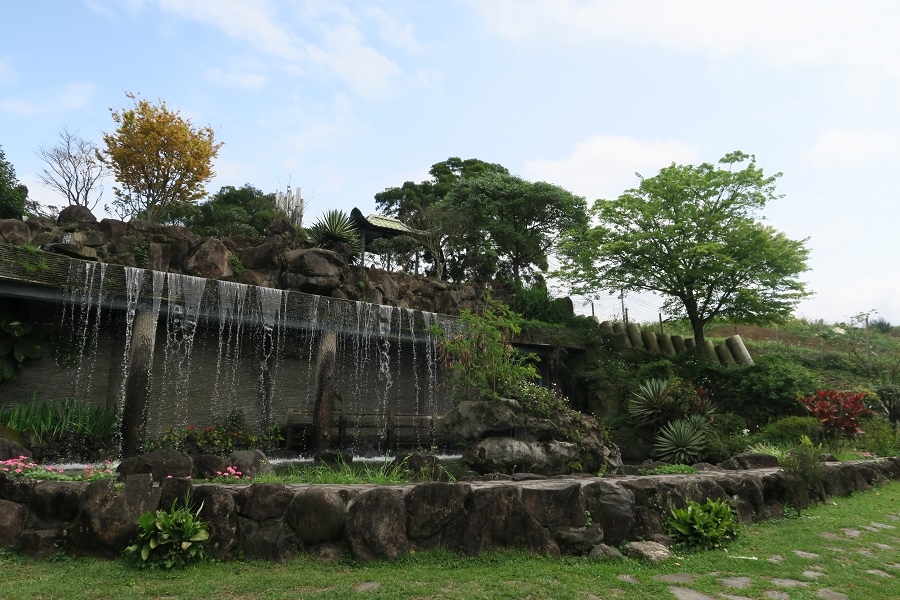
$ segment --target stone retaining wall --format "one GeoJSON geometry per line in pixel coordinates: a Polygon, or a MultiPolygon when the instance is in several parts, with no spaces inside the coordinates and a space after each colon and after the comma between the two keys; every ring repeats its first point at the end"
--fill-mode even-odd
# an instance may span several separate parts
{"type": "MultiPolygon", "coordinates": [[[[663,533],[665,517],[673,506],[683,506],[689,499],[730,498],[744,523],[782,516],[786,493],[780,468],[742,471],[718,470],[689,475],[528,479],[526,475],[507,480],[389,486],[288,485],[264,483],[241,486],[192,483],[189,479],[170,478],[155,484],[150,474],[129,475],[121,487],[111,480],[81,483],[11,479],[0,472],[0,546],[19,546],[29,556],[48,556],[58,551],[111,557],[119,554],[136,533],[138,517],[144,512],[167,507],[190,495],[195,506],[202,504],[201,516],[208,521],[211,537],[210,553],[214,558],[283,561],[299,553],[310,553],[329,561],[347,553],[361,561],[395,559],[413,549],[449,548],[463,555],[476,555],[488,549],[515,548],[551,556],[587,554],[602,544],[615,547],[628,540],[651,539],[663,533]]],[[[900,479],[900,458],[826,464],[827,481],[810,494],[815,499],[847,495],[891,479],[900,479]]]]}

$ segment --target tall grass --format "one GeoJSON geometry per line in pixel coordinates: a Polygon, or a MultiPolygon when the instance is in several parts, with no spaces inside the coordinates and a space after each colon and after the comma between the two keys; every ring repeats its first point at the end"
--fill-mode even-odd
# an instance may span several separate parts
{"type": "Polygon", "coordinates": [[[58,400],[39,401],[33,392],[28,403],[6,408],[0,408],[0,422],[22,436],[33,436],[37,439],[47,441],[53,439],[58,440],[71,435],[99,438],[112,437],[116,431],[116,417],[114,412],[99,404],[91,404],[66,397],[58,400]]]}

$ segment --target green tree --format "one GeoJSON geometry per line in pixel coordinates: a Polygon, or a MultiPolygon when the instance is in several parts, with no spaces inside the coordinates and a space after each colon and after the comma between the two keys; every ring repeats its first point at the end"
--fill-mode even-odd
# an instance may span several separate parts
{"type": "Polygon", "coordinates": [[[27,187],[23,184],[19,183],[16,177],[14,167],[6,159],[5,154],[0,146],[0,218],[7,219],[21,219],[25,213],[28,192],[27,187]]]}
{"type": "Polygon", "coordinates": [[[224,186],[206,202],[198,205],[185,220],[185,225],[201,235],[231,237],[242,236],[258,237],[264,235],[266,228],[277,215],[286,216],[276,206],[275,193],[266,194],[248,183],[238,189],[233,186],[224,186]]]}
{"type": "Polygon", "coordinates": [[[103,139],[106,147],[102,155],[115,176],[119,186],[114,188],[116,198],[113,202],[113,208],[122,218],[129,216],[164,222],[181,222],[190,211],[194,202],[205,196],[204,183],[213,178],[212,162],[222,144],[215,142],[214,131],[209,127],[195,128],[189,119],[181,117],[179,111],[170,111],[162,100],[157,106],[130,93],[126,95],[134,101],[134,107],[120,111],[111,110],[112,119],[118,125],[114,133],[104,133],[103,139]]]}
{"type": "Polygon", "coordinates": [[[478,269],[474,265],[476,257],[486,258],[491,269],[495,269],[496,261],[485,254],[484,242],[473,235],[466,235],[468,222],[458,211],[446,209],[442,201],[461,179],[495,173],[509,175],[508,170],[501,165],[476,159],[461,159],[457,157],[451,157],[446,160],[432,165],[429,171],[430,179],[417,183],[408,180],[402,186],[389,188],[375,195],[376,205],[379,212],[398,219],[417,231],[416,238],[425,250],[425,261],[431,263],[430,275],[440,279],[445,276],[445,266],[450,279],[462,279],[478,269]]]}
{"type": "Polygon", "coordinates": [[[544,182],[530,182],[512,175],[494,172],[460,179],[445,198],[444,203],[466,218],[469,247],[476,240],[488,240],[491,250],[497,257],[500,274],[512,277],[518,287],[522,286],[522,277],[535,267],[546,272],[548,268],[547,255],[555,247],[560,231],[583,231],[588,226],[586,201],[560,187],[544,182]]]}
{"type": "Polygon", "coordinates": [[[617,200],[597,200],[591,211],[599,224],[583,235],[571,236],[565,246],[565,260],[561,272],[579,294],[600,290],[617,291],[623,290],[656,292],[665,298],[664,310],[673,316],[689,318],[697,344],[704,342],[704,327],[717,316],[747,323],[768,323],[789,315],[798,300],[807,295],[804,284],[796,278],[808,269],[806,240],[794,240],[756,220],[756,213],[777,197],[774,186],[780,173],[767,178],[751,156],[738,151],[727,154],[717,164],[670,165],[651,178],[640,177],[639,187],[625,191],[617,200]]]}

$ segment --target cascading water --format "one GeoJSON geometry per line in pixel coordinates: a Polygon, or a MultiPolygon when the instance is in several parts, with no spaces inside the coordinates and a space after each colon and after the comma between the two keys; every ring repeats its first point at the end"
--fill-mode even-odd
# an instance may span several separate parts
{"type": "Polygon", "coordinates": [[[148,436],[157,437],[172,427],[213,425],[238,410],[262,430],[283,419],[289,408],[310,415],[316,402],[316,359],[326,347],[336,348],[333,391],[335,426],[348,416],[351,428],[341,440],[354,448],[371,447],[373,433],[381,438],[375,442],[383,448],[389,413],[399,414],[417,435],[429,416],[446,408],[438,391],[437,338],[429,327],[438,324],[449,331],[454,320],[442,315],[220,281],[208,286],[203,278],[128,268],[111,278],[103,264],[74,262],[60,326],[71,335],[75,386],[99,401],[98,391],[108,379],[111,399],[123,411],[126,396],[142,389],[148,400],[145,410],[148,436]],[[150,361],[137,369],[131,364],[135,354],[133,336],[144,334],[141,347],[150,352],[150,361]],[[114,346],[108,360],[100,351],[110,339],[114,346]],[[96,374],[91,372],[108,364],[109,372],[96,374]],[[146,345],[147,332],[158,343],[146,345]]]}
{"type": "Polygon", "coordinates": [[[175,399],[176,417],[184,419],[191,371],[194,339],[196,335],[206,279],[171,273],[166,273],[167,302],[166,347],[165,345],[163,394],[175,399]]]}
{"type": "Polygon", "coordinates": [[[242,336],[244,328],[244,309],[248,286],[226,281],[217,281],[218,299],[218,352],[216,364],[216,374],[213,398],[215,412],[221,413],[222,395],[226,398],[232,398],[236,395],[237,387],[237,378],[241,353],[242,336]]]}
{"type": "Polygon", "coordinates": [[[255,287],[259,306],[260,324],[260,334],[259,391],[258,399],[259,409],[259,423],[260,429],[265,430],[271,425],[272,400],[275,393],[276,380],[274,373],[277,369],[284,329],[288,292],[279,289],[255,287]]]}

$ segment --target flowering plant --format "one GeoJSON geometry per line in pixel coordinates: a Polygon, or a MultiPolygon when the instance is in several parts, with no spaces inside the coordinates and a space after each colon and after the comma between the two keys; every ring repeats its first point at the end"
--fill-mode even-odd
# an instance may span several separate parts
{"type": "Polygon", "coordinates": [[[36,463],[30,457],[20,456],[16,458],[0,461],[0,472],[7,474],[7,476],[43,480],[74,481],[92,481],[115,476],[111,463],[108,459],[100,466],[86,465],[83,472],[79,474],[68,474],[59,466],[41,465],[36,463]]]}

